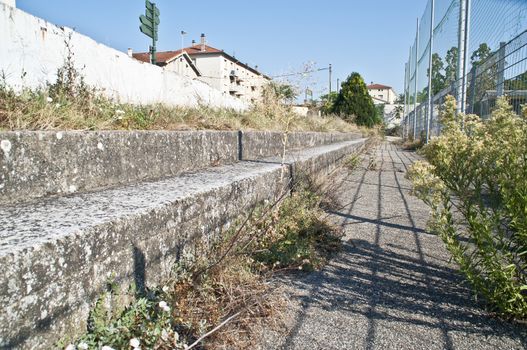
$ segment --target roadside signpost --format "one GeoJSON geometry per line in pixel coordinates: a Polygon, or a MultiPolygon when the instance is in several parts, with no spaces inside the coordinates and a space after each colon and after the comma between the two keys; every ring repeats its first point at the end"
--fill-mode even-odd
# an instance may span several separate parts
{"type": "Polygon", "coordinates": [[[141,24],[139,28],[141,32],[152,39],[152,44],[150,47],[151,63],[156,65],[156,42],[158,39],[158,27],[160,23],[160,12],[155,3],[150,2],[149,0],[145,0],[145,15],[141,15],[139,18],[141,24]]]}

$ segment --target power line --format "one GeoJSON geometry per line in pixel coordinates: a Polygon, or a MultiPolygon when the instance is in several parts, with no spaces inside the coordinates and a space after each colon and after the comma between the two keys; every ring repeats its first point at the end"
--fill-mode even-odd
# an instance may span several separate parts
{"type": "Polygon", "coordinates": [[[285,74],[283,75],[271,76],[271,78],[276,78],[287,77],[292,76],[301,75],[318,72],[321,71],[329,70],[331,68],[327,67],[324,67],[326,68],[321,68],[314,70],[300,72],[285,74]]]}

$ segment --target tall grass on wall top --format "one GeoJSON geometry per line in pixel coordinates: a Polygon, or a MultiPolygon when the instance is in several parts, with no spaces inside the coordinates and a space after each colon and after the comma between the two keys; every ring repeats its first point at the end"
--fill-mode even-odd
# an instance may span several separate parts
{"type": "Polygon", "coordinates": [[[490,309],[504,316],[527,320],[527,107],[521,117],[515,114],[505,98],[500,98],[490,120],[482,121],[475,115],[456,115],[454,98],[448,97],[441,117],[444,128],[442,133],[421,150],[428,162],[415,162],[408,175],[414,185],[414,192],[432,208],[431,229],[442,238],[455,261],[472,286],[477,296],[483,297],[490,309]]]}
{"type": "Polygon", "coordinates": [[[225,130],[261,130],[290,131],[349,132],[359,130],[356,126],[335,116],[321,117],[317,116],[305,117],[295,114],[290,106],[286,105],[275,95],[270,87],[264,89],[261,101],[252,105],[247,111],[239,111],[228,108],[216,108],[208,105],[186,106],[177,106],[158,103],[145,105],[138,105],[123,103],[107,98],[102,92],[86,84],[82,72],[76,63],[70,35],[64,39],[66,53],[63,64],[56,72],[57,80],[37,89],[17,91],[7,84],[6,73],[0,69],[0,130],[189,130],[202,129],[225,130]]]}

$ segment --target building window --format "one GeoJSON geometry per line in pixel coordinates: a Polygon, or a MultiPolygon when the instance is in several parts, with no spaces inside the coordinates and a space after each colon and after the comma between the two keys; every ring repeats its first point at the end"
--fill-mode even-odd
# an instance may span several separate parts
{"type": "Polygon", "coordinates": [[[383,99],[383,95],[379,95],[379,98],[382,99],[383,99]]]}

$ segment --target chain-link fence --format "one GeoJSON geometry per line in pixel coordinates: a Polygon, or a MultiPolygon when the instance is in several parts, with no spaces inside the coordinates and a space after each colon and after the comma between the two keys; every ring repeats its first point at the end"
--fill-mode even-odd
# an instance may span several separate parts
{"type": "Polygon", "coordinates": [[[417,21],[416,37],[409,51],[409,58],[405,68],[405,116],[403,120],[403,131],[406,138],[423,140],[440,133],[441,126],[437,117],[447,95],[452,95],[458,100],[458,111],[476,114],[484,118],[489,115],[499,96],[506,95],[516,111],[520,112],[522,104],[527,104],[527,0],[429,0],[423,16],[417,21]]]}

